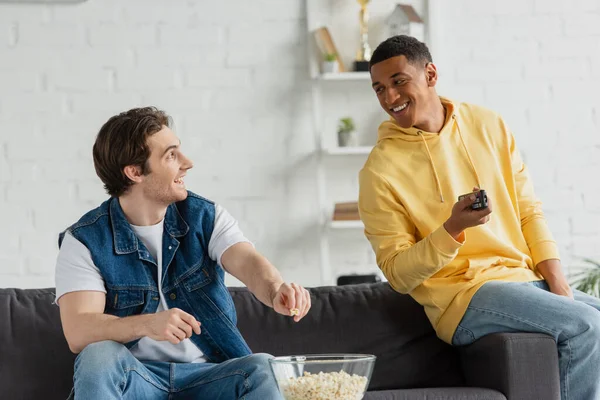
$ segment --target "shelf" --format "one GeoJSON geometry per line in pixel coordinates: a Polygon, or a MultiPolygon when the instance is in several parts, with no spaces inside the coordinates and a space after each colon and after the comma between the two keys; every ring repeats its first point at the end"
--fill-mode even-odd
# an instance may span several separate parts
{"type": "Polygon", "coordinates": [[[334,229],[364,229],[364,224],[360,220],[338,221],[333,221],[333,220],[329,222],[329,228],[334,229]]]}
{"type": "Polygon", "coordinates": [[[340,73],[324,73],[320,75],[317,79],[321,80],[334,81],[370,81],[371,77],[369,72],[342,72],[340,73]]]}
{"type": "Polygon", "coordinates": [[[323,152],[328,155],[366,155],[370,154],[370,153],[373,148],[372,146],[350,146],[348,147],[337,147],[325,149],[324,148],[323,152]]]}

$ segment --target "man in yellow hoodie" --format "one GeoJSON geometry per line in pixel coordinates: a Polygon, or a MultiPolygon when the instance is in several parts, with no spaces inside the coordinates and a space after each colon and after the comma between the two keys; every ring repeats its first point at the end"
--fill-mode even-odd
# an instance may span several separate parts
{"type": "Polygon", "coordinates": [[[370,67],[373,88],[382,107],[392,117],[379,126],[378,141],[360,174],[359,208],[366,235],[375,251],[378,265],[394,289],[409,294],[421,304],[439,337],[446,342],[455,345],[467,345],[485,335],[498,332],[539,332],[553,336],[558,344],[562,399],[600,400],[600,300],[571,289],[563,273],[557,249],[512,134],[499,115],[481,107],[449,100],[436,94],[437,71],[426,45],[409,36],[395,36],[380,44],[373,54],[370,67]],[[459,195],[485,188],[488,198],[488,207],[474,211],[475,194],[458,201],[459,195]]]}

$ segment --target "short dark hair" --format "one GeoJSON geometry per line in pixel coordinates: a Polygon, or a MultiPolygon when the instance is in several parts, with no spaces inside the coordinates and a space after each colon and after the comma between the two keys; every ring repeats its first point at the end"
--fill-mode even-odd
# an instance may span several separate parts
{"type": "Polygon", "coordinates": [[[398,35],[389,38],[382,42],[375,50],[372,55],[369,65],[369,69],[374,65],[393,57],[404,55],[411,64],[420,63],[424,65],[432,61],[432,57],[426,44],[421,42],[413,37],[405,35],[398,35]]]}
{"type": "Polygon", "coordinates": [[[118,197],[125,193],[133,183],[124,173],[124,168],[129,165],[140,166],[143,174],[149,173],[148,160],[150,151],[147,140],[150,136],[158,132],[165,126],[169,127],[172,119],[164,112],[154,107],[145,107],[143,108],[135,108],[111,117],[100,129],[93,147],[93,157],[95,169],[98,176],[104,184],[104,188],[111,197],[118,197]]]}

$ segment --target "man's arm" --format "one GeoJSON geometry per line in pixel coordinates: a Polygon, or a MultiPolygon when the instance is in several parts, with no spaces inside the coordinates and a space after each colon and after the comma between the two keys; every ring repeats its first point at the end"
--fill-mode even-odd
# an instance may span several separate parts
{"type": "Polygon", "coordinates": [[[456,239],[447,231],[443,224],[417,243],[415,236],[416,228],[405,208],[396,199],[390,186],[386,180],[378,174],[368,169],[363,169],[360,173],[359,210],[361,219],[365,226],[365,234],[370,242],[376,255],[378,265],[394,289],[402,293],[410,292],[455,259],[465,239],[462,229],[456,232],[456,239]]]}
{"type": "Polygon", "coordinates": [[[553,293],[569,297],[573,297],[572,291],[563,272],[557,246],[549,229],[539,200],[536,196],[527,168],[521,157],[512,133],[505,127],[508,137],[512,169],[515,180],[515,188],[520,215],[521,227],[523,234],[532,255],[533,262],[536,268],[545,279],[553,293]]]}
{"type": "Polygon", "coordinates": [[[200,323],[196,321],[194,317],[178,309],[172,309],[154,314],[147,314],[122,318],[103,313],[105,305],[106,296],[103,292],[87,291],[80,291],[64,294],[58,301],[63,330],[70,349],[74,353],[79,353],[89,344],[106,340],[112,340],[123,344],[146,336],[150,337],[155,340],[167,340],[175,345],[185,338],[191,337],[192,333],[200,334],[200,323]]]}
{"type": "Polygon", "coordinates": [[[123,319],[103,313],[106,297],[105,293],[92,291],[80,291],[64,294],[58,301],[63,330],[71,352],[80,353],[88,344],[105,340],[112,340],[122,343],[126,343],[144,336],[143,325],[150,315],[123,318],[123,319]]]}
{"type": "Polygon", "coordinates": [[[297,322],[305,316],[311,307],[310,295],[306,289],[294,283],[288,284],[284,282],[278,270],[248,242],[239,242],[228,248],[223,254],[221,258],[222,265],[225,270],[245,284],[252,293],[264,304],[272,308],[280,314],[291,316],[290,310],[298,309],[298,314],[293,318],[297,322]]]}

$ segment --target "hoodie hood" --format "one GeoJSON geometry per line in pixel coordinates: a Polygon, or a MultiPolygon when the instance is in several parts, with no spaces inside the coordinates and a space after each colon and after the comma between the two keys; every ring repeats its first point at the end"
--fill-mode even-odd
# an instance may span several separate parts
{"type": "Polygon", "coordinates": [[[435,182],[439,198],[441,203],[445,202],[439,177],[435,162],[433,158],[427,140],[438,138],[442,135],[450,134],[454,130],[456,130],[460,138],[464,152],[477,183],[477,188],[482,188],[480,179],[462,134],[458,120],[457,111],[460,105],[446,98],[440,97],[442,104],[446,110],[446,118],[443,126],[440,132],[428,132],[414,127],[406,128],[400,127],[393,118],[381,124],[378,131],[378,143],[384,139],[398,139],[409,142],[422,142],[423,150],[427,153],[432,172],[433,178],[435,182]]]}
{"type": "Polygon", "coordinates": [[[427,139],[441,135],[448,131],[452,130],[452,126],[456,117],[456,111],[460,105],[459,103],[455,103],[448,99],[440,96],[440,100],[446,111],[446,116],[444,124],[440,132],[428,132],[415,127],[405,128],[400,127],[394,119],[393,117],[381,124],[378,130],[378,141],[392,137],[407,141],[421,141],[423,137],[427,139]]]}

